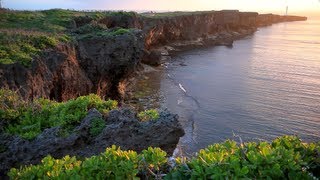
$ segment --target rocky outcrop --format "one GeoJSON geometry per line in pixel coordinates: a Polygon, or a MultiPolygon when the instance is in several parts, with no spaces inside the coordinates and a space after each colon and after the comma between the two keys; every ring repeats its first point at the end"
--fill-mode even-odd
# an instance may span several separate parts
{"type": "Polygon", "coordinates": [[[59,101],[63,101],[83,95],[94,93],[104,96],[111,97],[114,99],[120,99],[121,94],[118,87],[121,82],[134,71],[142,56],[144,48],[143,37],[141,31],[137,30],[129,33],[115,36],[105,36],[88,38],[79,40],[76,46],[69,44],[60,46],[55,49],[45,51],[43,56],[37,58],[32,62],[31,67],[26,67],[18,63],[6,65],[0,63],[0,87],[16,90],[26,99],[31,99],[40,97],[54,99],[59,101]]]}
{"type": "Polygon", "coordinates": [[[18,63],[6,65],[0,63],[0,87],[16,90],[26,99],[30,99],[42,97],[59,100],[65,100],[77,97],[78,96],[88,94],[91,90],[93,85],[81,67],[75,56],[75,48],[70,45],[68,46],[61,46],[54,50],[49,50],[45,51],[43,56],[37,58],[32,62],[31,67],[26,67],[18,63]]]}
{"type": "Polygon", "coordinates": [[[4,151],[0,153],[0,176],[5,174],[10,168],[28,164],[34,164],[39,163],[41,159],[49,154],[56,158],[60,158],[66,155],[82,157],[89,157],[105,151],[105,148],[113,145],[117,145],[126,150],[134,150],[139,152],[151,146],[155,147],[159,147],[166,151],[168,154],[172,154],[180,137],[185,134],[178,120],[178,116],[167,111],[161,111],[159,119],[153,121],[141,122],[136,118],[136,114],[132,111],[128,109],[114,110],[110,112],[107,118],[105,118],[106,126],[99,135],[93,137],[90,133],[91,123],[95,118],[103,118],[101,114],[93,108],[83,120],[80,125],[75,128],[72,134],[67,137],[63,137],[59,136],[61,127],[56,127],[44,130],[37,138],[31,141],[3,134],[0,135],[1,146],[4,151]]]}
{"type": "Polygon", "coordinates": [[[95,38],[82,39],[78,41],[77,58],[80,65],[87,76],[91,81],[93,85],[92,92],[102,96],[112,97],[114,99],[121,99],[121,94],[119,91],[119,84],[127,78],[131,74],[135,71],[140,60],[144,52],[143,35],[141,31],[137,30],[131,32],[134,34],[129,33],[119,36],[93,37],[95,38]]]}

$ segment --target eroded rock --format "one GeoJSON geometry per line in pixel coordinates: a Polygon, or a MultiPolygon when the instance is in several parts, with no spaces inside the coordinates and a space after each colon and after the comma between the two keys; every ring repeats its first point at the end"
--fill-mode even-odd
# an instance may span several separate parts
{"type": "Polygon", "coordinates": [[[159,120],[144,122],[140,122],[136,117],[136,113],[128,109],[113,110],[109,114],[107,118],[105,118],[106,126],[99,135],[94,137],[90,133],[91,121],[96,118],[103,118],[101,114],[93,108],[82,121],[80,125],[75,128],[73,133],[66,137],[62,137],[60,134],[61,127],[56,127],[50,128],[45,130],[33,140],[29,141],[16,136],[12,136],[5,134],[0,134],[0,139],[1,145],[4,149],[0,154],[0,175],[5,175],[8,170],[13,167],[18,167],[22,165],[33,164],[39,163],[41,159],[50,154],[55,158],[60,158],[66,155],[85,157],[89,157],[105,151],[105,148],[115,145],[119,146],[123,149],[128,150],[134,150],[139,152],[149,147],[159,147],[166,151],[168,154],[172,154],[180,137],[184,135],[184,131],[178,120],[178,116],[165,110],[161,112],[159,120]]]}

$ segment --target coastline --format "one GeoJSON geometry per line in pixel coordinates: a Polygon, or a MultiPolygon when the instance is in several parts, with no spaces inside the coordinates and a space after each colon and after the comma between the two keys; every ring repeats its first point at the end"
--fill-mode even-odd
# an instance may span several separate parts
{"type": "MultiPolygon", "coordinates": [[[[94,36],[90,34],[81,34],[81,38],[76,39],[75,43],[60,44],[56,47],[44,50],[44,54],[33,59],[29,67],[19,63],[7,64],[0,64],[0,87],[15,90],[25,99],[31,100],[39,98],[46,98],[58,101],[64,101],[92,93],[105,97],[116,99],[121,101],[130,89],[142,68],[141,63],[157,66],[163,63],[171,56],[190,49],[217,45],[232,46],[233,41],[254,33],[258,28],[276,23],[299,20],[307,20],[303,17],[270,15],[258,15],[257,13],[233,11],[214,11],[210,12],[200,12],[173,16],[155,17],[139,16],[134,13],[108,16],[97,20],[85,16],[72,21],[72,33],[76,33],[88,25],[102,24],[107,30],[103,29],[102,35],[94,36]]],[[[177,128],[168,134],[161,132],[165,137],[174,137],[172,143],[168,145],[169,154],[174,150],[173,145],[177,143],[176,133],[182,136],[181,128],[178,122],[178,117],[171,117],[176,124],[166,123],[167,127],[176,126],[177,128]]],[[[48,134],[51,136],[44,140],[49,142],[57,139],[56,135],[48,134]]],[[[153,144],[155,137],[151,137],[149,144],[145,144],[144,148],[153,144]]],[[[29,145],[31,143],[17,138],[16,141],[29,145]]],[[[33,161],[38,161],[47,154],[43,153],[33,161]]],[[[7,144],[15,143],[10,136],[7,144]]],[[[167,113],[163,119],[171,121],[167,113]]],[[[78,147],[71,147],[70,151],[79,150],[78,147]]],[[[137,147],[127,146],[128,148],[142,150],[137,147]]],[[[121,126],[114,128],[120,131],[121,126]]],[[[154,128],[160,129],[161,124],[154,128]]],[[[65,154],[59,152],[59,157],[65,154]]],[[[115,116],[120,119],[121,114],[115,116]]],[[[133,121],[133,114],[129,119],[133,121]]],[[[147,136],[147,132],[141,132],[147,136]]],[[[140,125],[136,120],[135,124],[140,125]]],[[[16,151],[15,146],[12,151],[16,151]]],[[[13,160],[14,164],[18,160],[13,160]]],[[[35,154],[40,153],[36,150],[35,154]]]]}

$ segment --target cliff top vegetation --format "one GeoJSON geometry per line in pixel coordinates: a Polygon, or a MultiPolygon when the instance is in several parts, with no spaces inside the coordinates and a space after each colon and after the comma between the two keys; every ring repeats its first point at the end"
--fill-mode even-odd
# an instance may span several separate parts
{"type": "Polygon", "coordinates": [[[195,15],[204,14],[212,12],[216,12],[214,11],[174,11],[172,12],[151,12],[141,13],[142,16],[151,18],[155,18],[172,17],[180,16],[195,15]]]}
{"type": "MultiPolygon", "coordinates": [[[[58,9],[51,9],[53,10],[35,11],[24,11],[2,10],[0,12],[0,64],[10,64],[18,62],[26,66],[30,66],[34,57],[41,55],[42,51],[50,48],[54,48],[59,44],[68,42],[77,37],[78,34],[72,32],[72,30],[76,29],[74,20],[77,18],[85,17],[94,21],[109,16],[132,16],[137,13],[131,12],[93,11],[78,11],[58,9]]],[[[81,34],[80,37],[86,37],[112,35],[121,35],[129,32],[129,30],[120,29],[106,31],[106,27],[98,32],[88,32],[89,35],[81,34]]]]}

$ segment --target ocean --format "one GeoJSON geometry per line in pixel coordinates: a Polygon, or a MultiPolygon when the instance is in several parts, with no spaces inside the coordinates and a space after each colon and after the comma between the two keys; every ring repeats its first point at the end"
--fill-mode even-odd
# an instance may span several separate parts
{"type": "Polygon", "coordinates": [[[191,154],[211,144],[221,142],[227,139],[239,140],[239,136],[243,141],[253,141],[270,140],[282,135],[297,135],[305,141],[320,141],[320,20],[310,20],[302,22],[291,22],[275,24],[271,26],[261,28],[253,35],[234,42],[233,48],[220,46],[184,52],[173,58],[170,62],[166,64],[161,76],[157,73],[148,75],[149,82],[147,82],[150,94],[156,94],[162,108],[167,108],[180,116],[180,121],[185,129],[186,135],[182,137],[178,146],[185,154],[191,154]]]}

